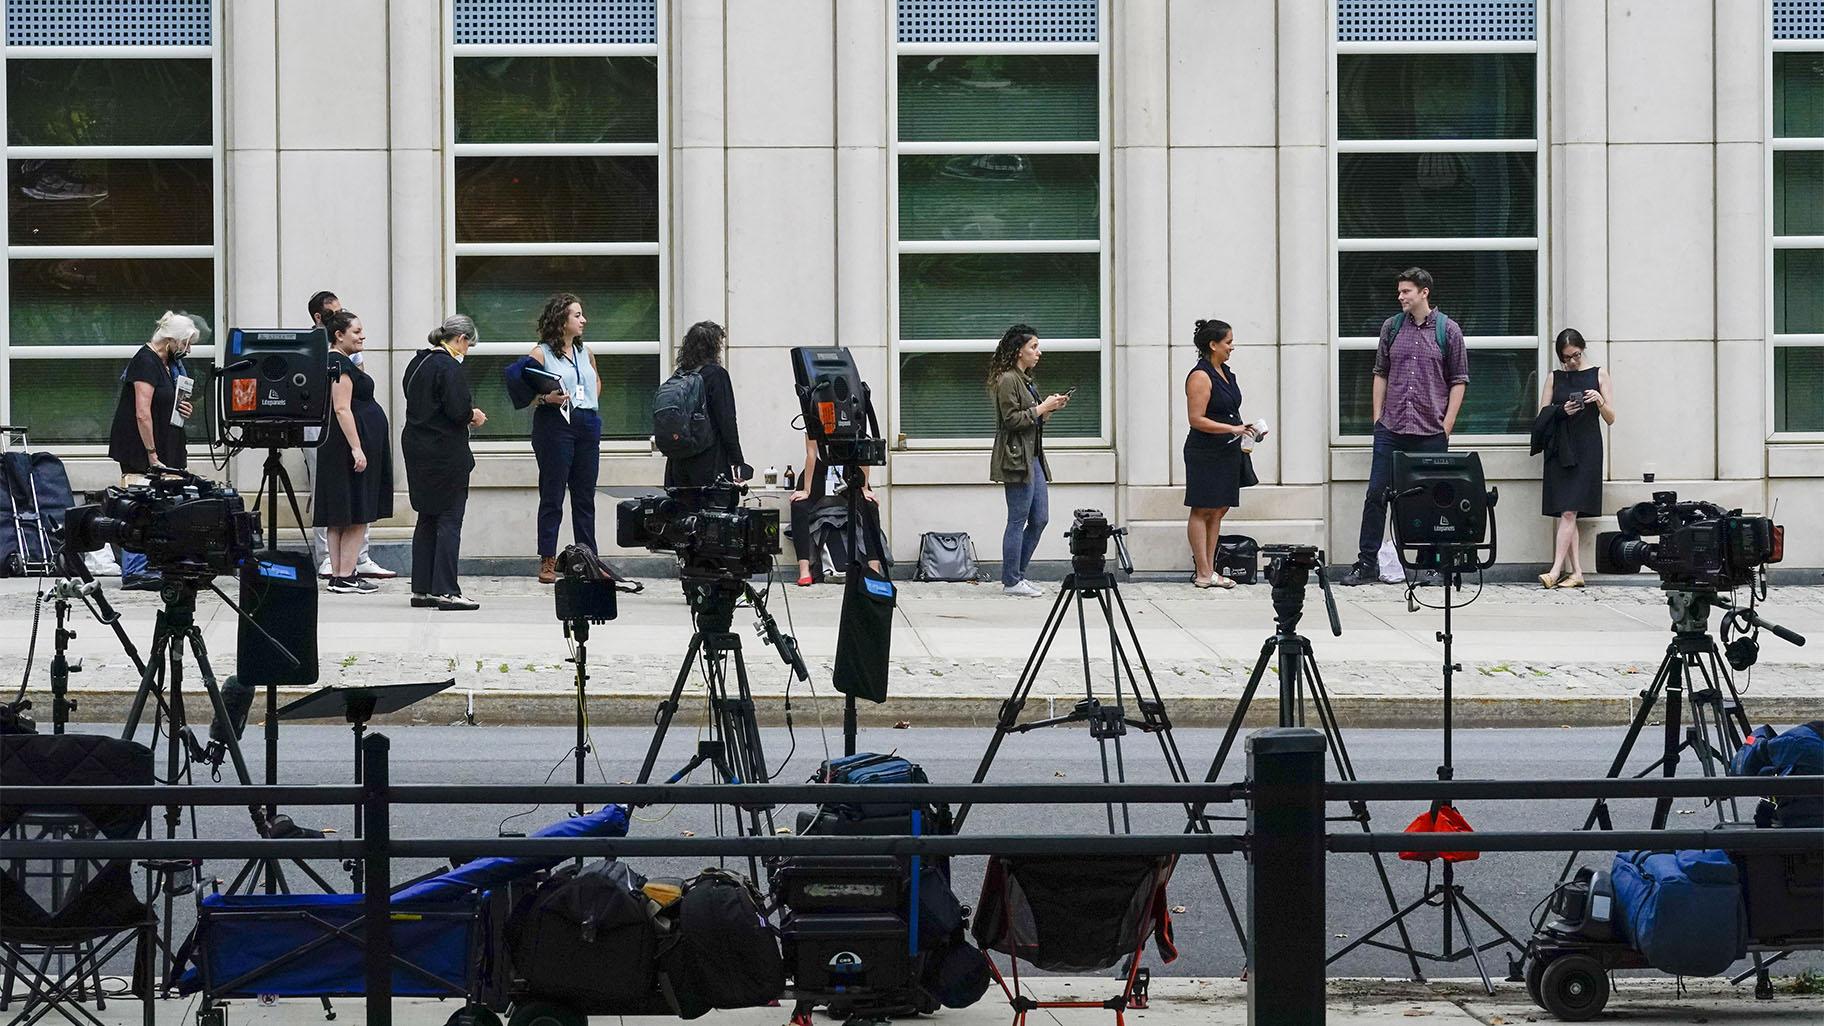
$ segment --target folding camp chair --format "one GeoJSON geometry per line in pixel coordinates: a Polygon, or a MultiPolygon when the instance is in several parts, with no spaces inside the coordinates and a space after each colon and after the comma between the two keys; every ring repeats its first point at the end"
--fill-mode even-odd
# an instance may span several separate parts
{"type": "MultiPolygon", "coordinates": [[[[0,953],[7,981],[0,1010],[11,1003],[15,984],[24,984],[24,1007],[7,1024],[36,1023],[55,1010],[74,1023],[103,1024],[82,1002],[93,998],[99,1011],[106,1007],[99,983],[106,967],[133,946],[132,994],[143,1002],[143,1023],[153,1024],[151,968],[157,924],[152,910],[159,893],[155,875],[189,868],[189,863],[139,863],[147,872],[145,901],[138,898],[129,861],[10,859],[0,878],[0,953]]],[[[43,785],[152,785],[152,755],[144,745],[109,737],[69,734],[0,736],[0,787],[43,785]]],[[[0,806],[0,828],[16,839],[105,836],[118,839],[142,835],[150,818],[146,806],[89,805],[85,806],[0,806]]]]}
{"type": "Polygon", "coordinates": [[[1148,973],[1140,964],[1149,935],[1164,962],[1177,958],[1165,891],[1177,856],[1049,856],[990,857],[972,930],[1014,1013],[1014,1026],[1025,1026],[1027,1014],[1034,1009],[1103,1008],[1115,1012],[1116,1026],[1123,1026],[1126,1008],[1146,1008],[1148,973]],[[1120,995],[1104,1000],[1041,1001],[1025,993],[1020,984],[1019,965],[1021,959],[1044,971],[1093,972],[1113,966],[1124,958],[1128,960],[1120,995]],[[989,950],[1009,955],[1011,984],[995,965],[989,950]]]}

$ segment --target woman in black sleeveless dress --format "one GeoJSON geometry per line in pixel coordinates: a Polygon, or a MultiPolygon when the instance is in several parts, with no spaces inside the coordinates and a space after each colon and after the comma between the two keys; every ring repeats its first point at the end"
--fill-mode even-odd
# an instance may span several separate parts
{"type": "Polygon", "coordinates": [[[1242,398],[1237,379],[1226,363],[1235,345],[1230,325],[1218,320],[1198,320],[1193,340],[1200,358],[1186,380],[1188,430],[1183,449],[1186,473],[1186,505],[1190,510],[1186,529],[1194,560],[1194,584],[1200,588],[1233,588],[1236,582],[1215,572],[1215,558],[1223,516],[1239,502],[1242,474],[1242,437],[1253,435],[1253,428],[1243,423],[1239,410],[1242,398]]]}
{"type": "Polygon", "coordinates": [[[1553,564],[1539,579],[1546,588],[1583,586],[1576,521],[1580,517],[1601,515],[1603,444],[1600,423],[1613,424],[1615,419],[1610,382],[1606,369],[1584,366],[1585,341],[1577,330],[1568,328],[1558,334],[1555,346],[1562,368],[1552,372],[1549,393],[1542,398],[1542,408],[1556,409],[1551,444],[1546,448],[1542,497],[1542,514],[1557,518],[1553,564]]]}
{"type": "Polygon", "coordinates": [[[339,374],[331,388],[332,421],[319,450],[313,525],[327,528],[331,569],[328,590],[340,593],[373,593],[378,586],[357,576],[355,566],[368,523],[392,516],[393,487],[388,421],[384,411],[374,399],[375,383],[351,357],[365,347],[364,331],[359,318],[344,309],[331,314],[324,322],[332,341],[331,366],[339,374]]]}

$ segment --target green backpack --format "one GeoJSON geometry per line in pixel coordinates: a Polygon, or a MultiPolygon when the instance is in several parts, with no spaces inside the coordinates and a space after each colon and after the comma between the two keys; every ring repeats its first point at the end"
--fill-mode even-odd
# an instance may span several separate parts
{"type": "MultiPolygon", "coordinates": [[[[1441,354],[1448,356],[1447,331],[1450,322],[1448,317],[1441,311],[1434,311],[1437,315],[1434,322],[1437,343],[1440,349],[1441,354]]],[[[1405,322],[1406,314],[1402,311],[1393,317],[1390,324],[1390,329],[1382,341],[1389,342],[1396,337],[1405,322]]]]}

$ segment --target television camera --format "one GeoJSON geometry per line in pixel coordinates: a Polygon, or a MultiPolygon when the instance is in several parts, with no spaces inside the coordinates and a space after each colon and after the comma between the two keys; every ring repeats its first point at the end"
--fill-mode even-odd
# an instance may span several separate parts
{"type": "Polygon", "coordinates": [[[1654,492],[1652,498],[1617,511],[1619,531],[1599,533],[1596,543],[1597,570],[1604,574],[1627,574],[1650,568],[1657,573],[1665,590],[1728,590],[1753,583],[1766,565],[1783,559],[1783,527],[1764,516],[1751,516],[1704,501],[1679,501],[1675,491],[1654,492]],[[1643,536],[1659,536],[1658,543],[1646,541],[1643,536]]]}
{"type": "Polygon", "coordinates": [[[236,572],[261,542],[257,515],[247,511],[239,492],[189,473],[154,467],[149,484],[106,488],[99,502],[72,507],[66,512],[64,550],[75,553],[96,551],[111,543],[145,555],[151,568],[164,574],[203,579],[236,572]]]}
{"type": "Polygon", "coordinates": [[[781,551],[778,510],[741,507],[740,500],[746,488],[723,479],[713,485],[696,488],[670,488],[663,496],[641,496],[621,501],[617,508],[617,544],[623,547],[646,547],[649,551],[673,551],[682,562],[684,577],[748,577],[769,572],[775,555],[781,551]]]}

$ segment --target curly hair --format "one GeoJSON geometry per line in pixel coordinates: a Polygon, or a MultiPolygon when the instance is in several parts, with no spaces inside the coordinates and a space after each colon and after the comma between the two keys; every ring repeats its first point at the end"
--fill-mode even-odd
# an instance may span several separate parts
{"type": "Polygon", "coordinates": [[[554,348],[562,341],[562,329],[568,317],[568,307],[573,304],[580,304],[580,299],[571,293],[559,293],[549,298],[544,305],[537,319],[537,328],[540,341],[545,344],[554,348]]]}
{"type": "Polygon", "coordinates": [[[690,370],[709,364],[717,363],[726,337],[726,330],[716,322],[705,320],[692,325],[687,331],[678,350],[676,368],[681,371],[690,370]]]}
{"type": "Polygon", "coordinates": [[[1034,328],[1023,323],[1016,323],[1007,329],[997,344],[990,361],[986,382],[987,388],[992,389],[1001,375],[1010,370],[1016,370],[1019,352],[1027,342],[1038,334],[1034,328]]]}

